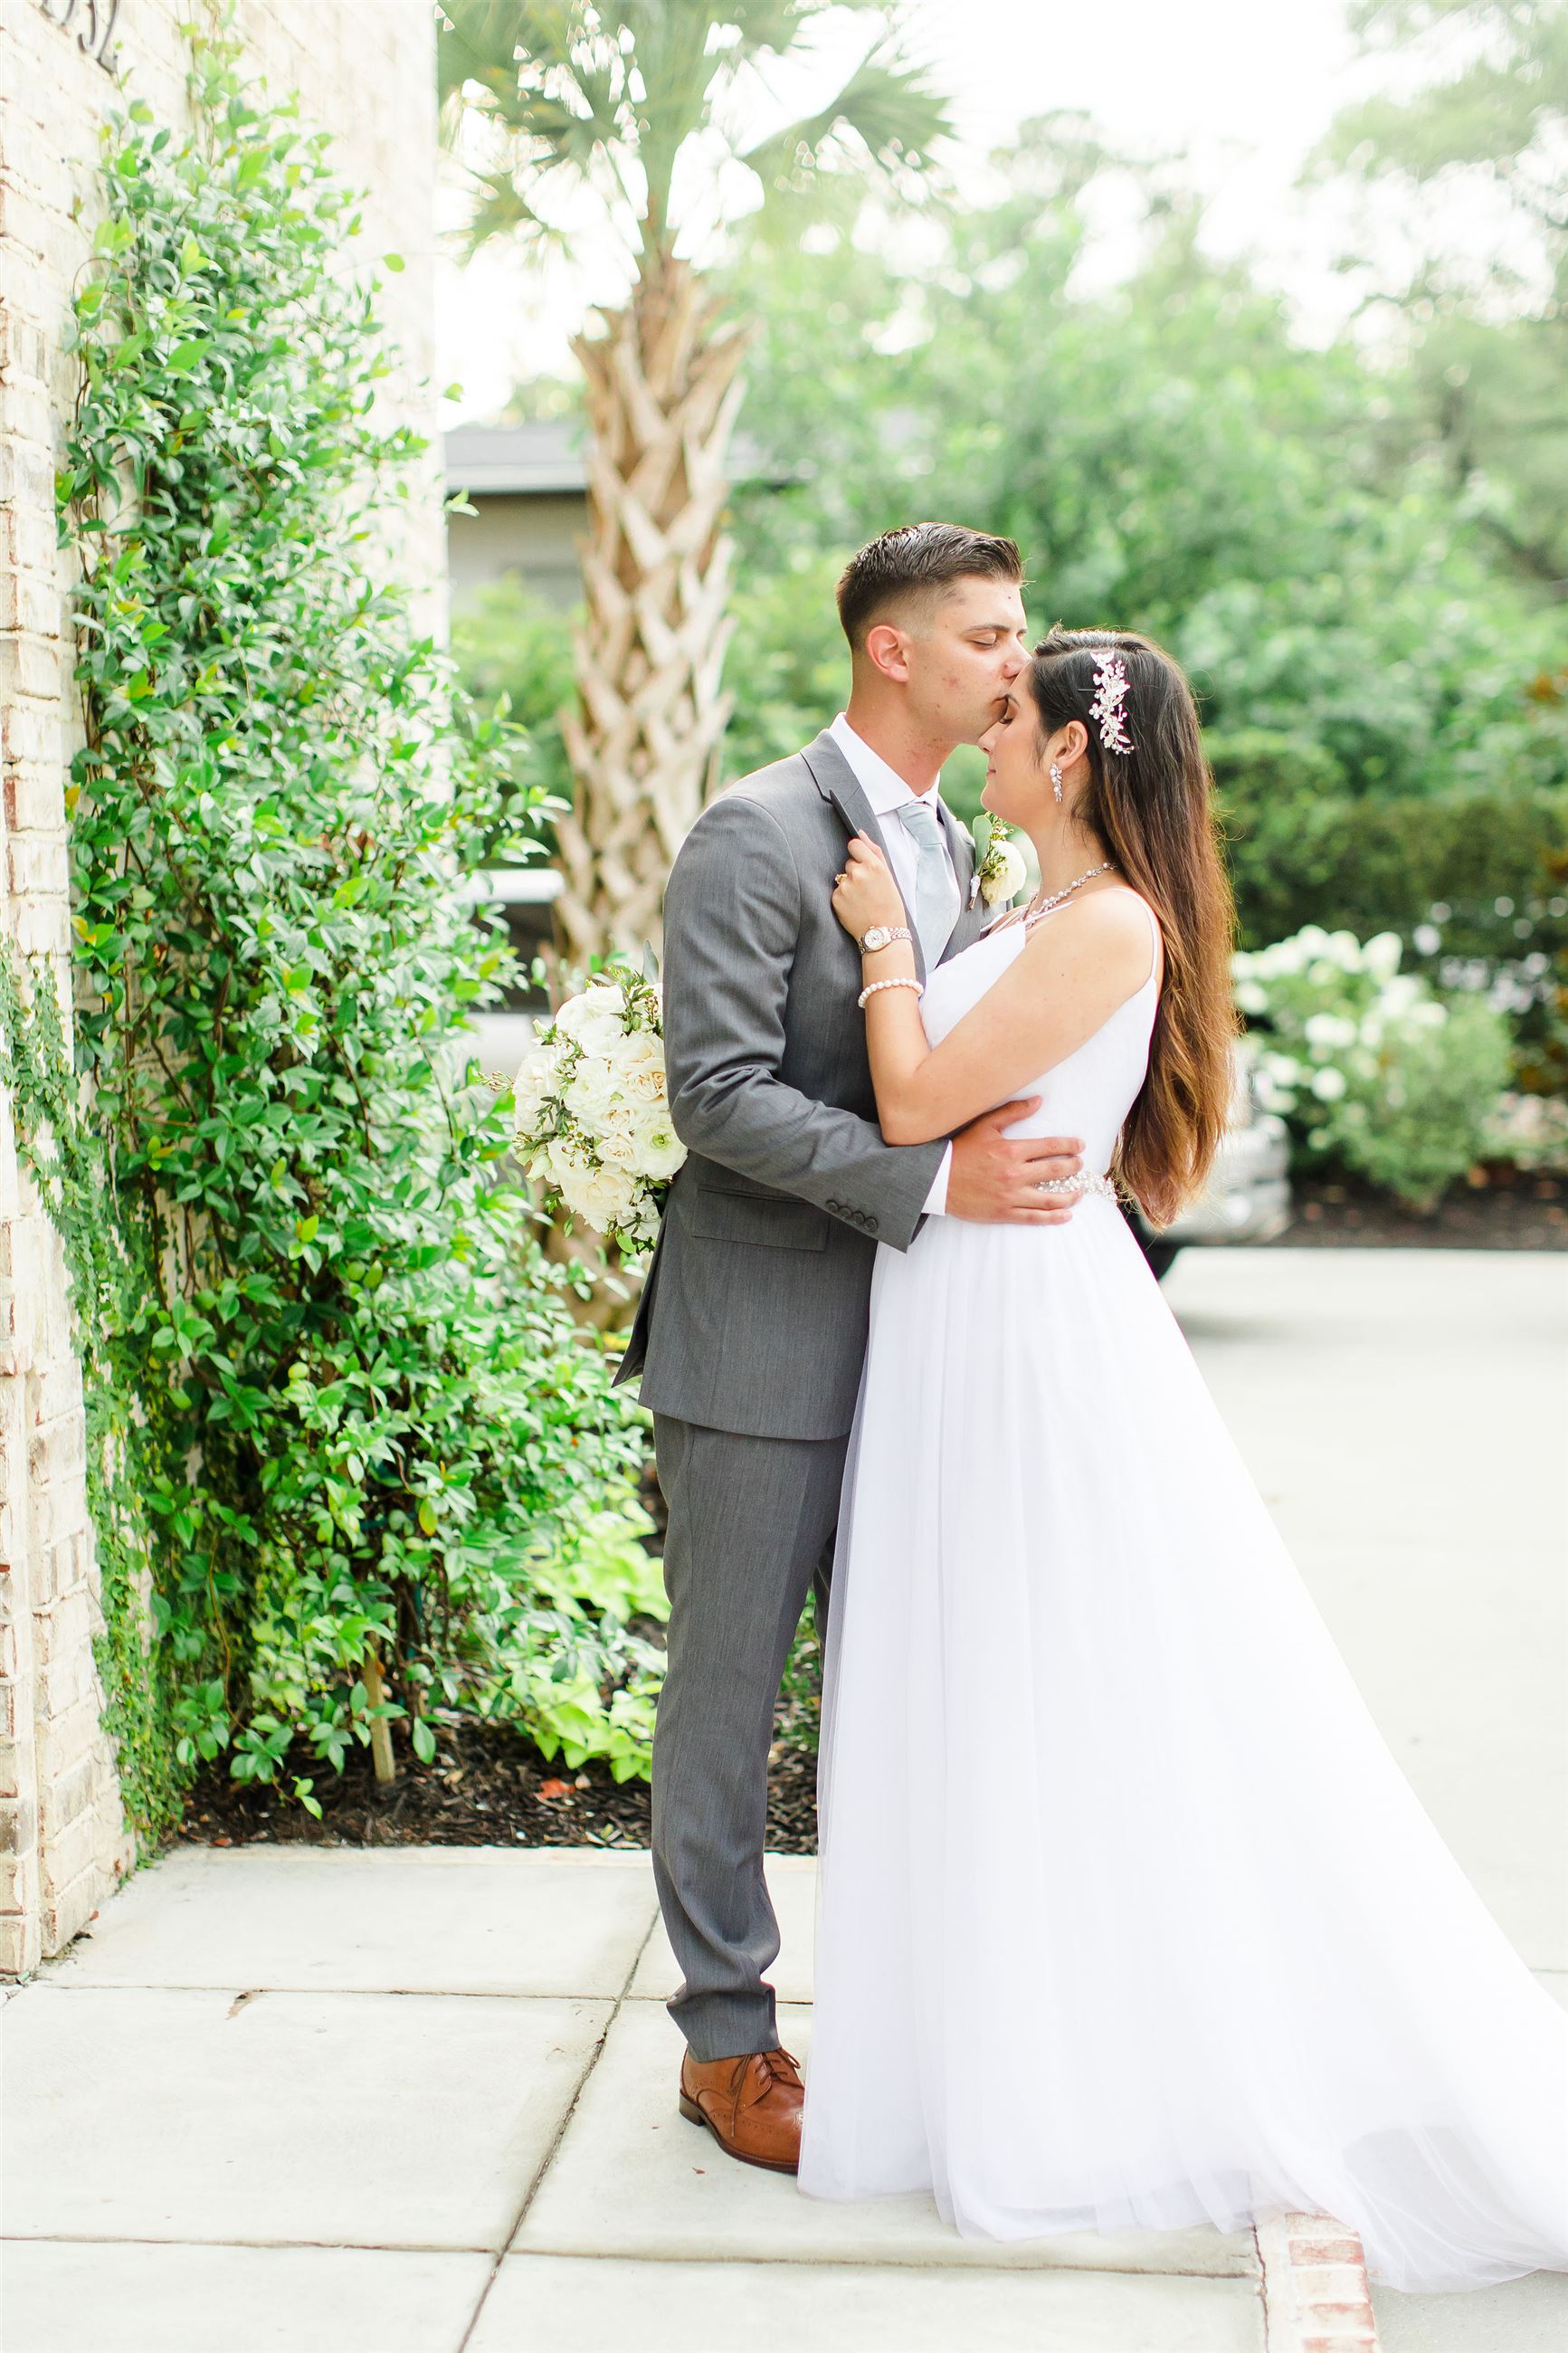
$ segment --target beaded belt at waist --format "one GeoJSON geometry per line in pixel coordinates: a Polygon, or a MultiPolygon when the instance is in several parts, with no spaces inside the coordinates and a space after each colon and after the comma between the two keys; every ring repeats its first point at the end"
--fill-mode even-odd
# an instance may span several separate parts
{"type": "Polygon", "coordinates": [[[1085,1174],[1068,1178],[1037,1181],[1035,1189],[1052,1197],[1079,1197],[1087,1192],[1098,1194],[1114,1201],[1117,1197],[1115,1186],[1108,1176],[1100,1174],[1085,1174]]]}

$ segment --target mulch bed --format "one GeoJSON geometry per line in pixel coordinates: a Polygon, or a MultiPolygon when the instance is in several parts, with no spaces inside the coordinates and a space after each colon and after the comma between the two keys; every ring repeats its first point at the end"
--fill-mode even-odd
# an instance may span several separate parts
{"type": "MultiPolygon", "coordinates": [[[[222,1847],[255,1843],[330,1844],[647,1848],[650,1835],[650,1790],[637,1779],[618,1785],[605,1767],[591,1764],[576,1771],[544,1758],[527,1738],[506,1728],[468,1724],[445,1733],[437,1757],[427,1767],[400,1752],[396,1782],[387,1790],[377,1788],[366,1751],[353,1751],[341,1778],[322,1770],[313,1790],[324,1810],[319,1821],[283,1791],[233,1782],[220,1772],[208,1772],[193,1789],[181,1835],[185,1842],[222,1847]]],[[[771,1765],[768,1846],[774,1851],[808,1855],[816,1852],[816,1754],[785,1739],[776,1742],[771,1765]]]]}
{"type": "Polygon", "coordinates": [[[1505,1170],[1479,1170],[1471,1182],[1453,1187],[1430,1216],[1422,1216],[1363,1185],[1299,1177],[1294,1180],[1295,1216],[1274,1247],[1305,1246],[1535,1250],[1568,1250],[1568,1182],[1562,1177],[1505,1170]]]}
{"type": "MultiPolygon", "coordinates": [[[[340,1778],[321,1771],[314,1792],[324,1810],[320,1821],[281,1791],[237,1783],[217,1771],[205,1773],[192,1792],[182,1836],[188,1842],[226,1846],[256,1843],[647,1848],[650,1833],[650,1792],[642,1781],[617,1784],[601,1764],[574,1770],[549,1759],[516,1731],[470,1723],[446,1729],[438,1757],[427,1767],[400,1750],[396,1782],[384,1791],[374,1782],[367,1752],[355,1749],[340,1778]]],[[[1489,1172],[1487,1183],[1456,1187],[1430,1218],[1419,1217],[1366,1188],[1320,1180],[1298,1181],[1295,1217],[1277,1246],[1352,1246],[1568,1250],[1568,1182],[1557,1177],[1489,1172]]],[[[768,1845],[774,1851],[806,1855],[816,1852],[816,1756],[811,1741],[814,1696],[809,1681],[781,1702],[770,1771],[768,1845]]],[[[661,1501],[650,1475],[645,1498],[662,1525],[661,1501]]]]}

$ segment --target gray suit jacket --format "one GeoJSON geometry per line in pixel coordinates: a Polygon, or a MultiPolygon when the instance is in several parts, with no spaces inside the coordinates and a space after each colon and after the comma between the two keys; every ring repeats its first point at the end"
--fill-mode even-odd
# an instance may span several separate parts
{"type": "MultiPolygon", "coordinates": [[[[795,1439],[838,1437],[850,1427],[865,1351],[875,1242],[905,1250],[916,1232],[943,1145],[890,1147],[881,1140],[866,1049],[859,953],[833,914],[830,892],[851,830],[882,839],[868,802],[832,735],[826,731],[803,751],[736,783],[702,813],[675,860],[665,903],[665,1039],[673,1123],[689,1155],[672,1185],[656,1251],[618,1380],[641,1373],[641,1402],[657,1412],[730,1432],[795,1439]]],[[[987,911],[973,896],[973,848],[950,816],[946,827],[964,902],[943,960],[978,937],[987,911]]]]}

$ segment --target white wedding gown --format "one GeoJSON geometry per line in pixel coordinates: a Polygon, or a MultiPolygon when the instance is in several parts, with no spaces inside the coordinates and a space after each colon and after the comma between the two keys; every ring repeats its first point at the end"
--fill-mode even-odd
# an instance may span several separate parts
{"type": "MultiPolygon", "coordinates": [[[[1386,1746],[1280,1540],[1116,1203],[1089,1194],[1064,1227],[1031,1229],[931,1219],[906,1254],[878,1250],[866,1370],[846,1477],[826,1663],[816,1994],[799,2188],[830,2200],[925,2189],[966,2238],[1246,2224],[1280,2211],[1324,2212],[1360,2232],[1373,2278],[1402,2288],[1458,2289],[1568,2264],[1568,2021],[1513,1950],[1445,1846],[1386,1746]]],[[[1086,1139],[1085,1169],[1102,1172],[1143,1077],[1157,996],[1155,971],[1083,1047],[1027,1090],[1043,1097],[1029,1128],[1086,1139]]],[[[935,970],[921,1008],[935,1043],[1005,969],[1025,934],[1009,925],[935,970]]]]}

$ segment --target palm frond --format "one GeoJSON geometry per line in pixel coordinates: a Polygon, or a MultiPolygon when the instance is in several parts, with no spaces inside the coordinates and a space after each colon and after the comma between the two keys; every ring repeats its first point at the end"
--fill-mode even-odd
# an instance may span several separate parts
{"type": "Polygon", "coordinates": [[[467,85],[478,84],[491,100],[504,101],[518,84],[520,57],[531,59],[538,69],[572,69],[572,24],[580,12],[573,0],[439,0],[437,26],[437,69],[438,103],[449,121],[467,85]]]}
{"type": "Polygon", "coordinates": [[[865,58],[835,98],[822,108],[764,140],[739,156],[772,193],[800,189],[831,161],[836,149],[868,159],[884,172],[930,171],[932,148],[953,132],[948,102],[932,85],[927,70],[879,48],[865,58]]]}
{"type": "MultiPolygon", "coordinates": [[[[542,234],[540,185],[563,169],[639,208],[643,250],[666,247],[674,235],[668,209],[679,156],[689,140],[715,125],[715,99],[743,72],[794,48],[812,21],[831,8],[861,7],[887,29],[892,0],[440,0],[437,54],[441,100],[452,130],[468,108],[499,134],[507,163],[478,174],[481,192],[470,224],[469,248],[510,229],[542,234]]],[[[879,39],[829,103],[742,154],[771,196],[826,195],[830,167],[868,163],[892,177],[930,174],[931,148],[952,131],[947,107],[921,68],[907,63],[879,39]]]]}

